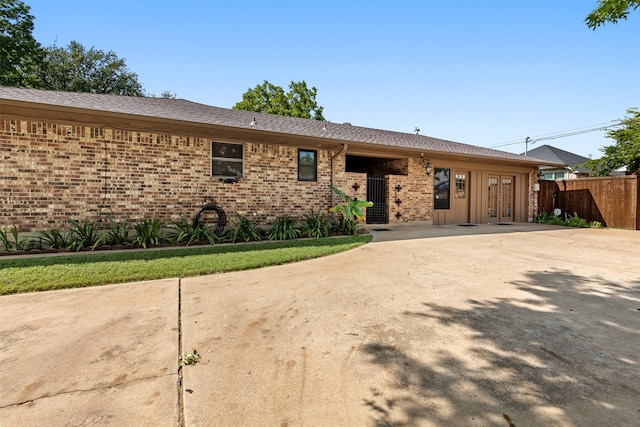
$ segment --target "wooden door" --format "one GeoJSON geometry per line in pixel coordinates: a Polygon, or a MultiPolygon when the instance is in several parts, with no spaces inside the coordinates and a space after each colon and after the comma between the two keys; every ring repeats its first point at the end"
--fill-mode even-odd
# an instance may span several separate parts
{"type": "Polygon", "coordinates": [[[453,213],[453,223],[469,223],[470,206],[470,199],[469,195],[470,183],[469,184],[470,173],[466,171],[454,171],[454,178],[453,201],[452,209],[453,213]]]}
{"type": "Polygon", "coordinates": [[[489,175],[488,180],[488,218],[489,222],[509,222],[513,221],[514,215],[514,176],[489,175]]]}

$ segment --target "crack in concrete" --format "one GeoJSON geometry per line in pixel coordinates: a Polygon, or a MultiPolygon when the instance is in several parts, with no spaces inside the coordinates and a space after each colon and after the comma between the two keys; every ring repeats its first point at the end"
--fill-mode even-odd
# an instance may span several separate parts
{"type": "Polygon", "coordinates": [[[138,382],[172,376],[178,374],[174,372],[169,374],[148,376],[135,379],[115,385],[109,385],[94,387],[86,389],[79,389],[63,391],[54,394],[50,394],[19,402],[11,403],[6,405],[0,406],[0,409],[10,408],[11,407],[24,405],[36,401],[74,393],[81,393],[102,390],[106,390],[114,388],[119,388],[133,384],[138,382]]]}

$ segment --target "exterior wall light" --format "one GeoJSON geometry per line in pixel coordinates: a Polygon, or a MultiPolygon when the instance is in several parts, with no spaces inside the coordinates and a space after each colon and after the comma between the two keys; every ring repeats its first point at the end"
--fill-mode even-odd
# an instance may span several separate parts
{"type": "Polygon", "coordinates": [[[426,175],[429,176],[431,175],[432,169],[432,165],[430,161],[431,160],[427,160],[425,167],[426,175]]]}

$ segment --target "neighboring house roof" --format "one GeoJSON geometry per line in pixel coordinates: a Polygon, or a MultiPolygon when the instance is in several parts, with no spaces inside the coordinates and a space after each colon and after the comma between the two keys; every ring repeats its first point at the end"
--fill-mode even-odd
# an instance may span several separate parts
{"type": "Polygon", "coordinates": [[[560,163],[568,166],[575,172],[592,173],[593,171],[583,166],[582,165],[587,161],[591,159],[548,145],[543,145],[528,151],[527,155],[540,159],[555,163],[560,163]]]}
{"type": "Polygon", "coordinates": [[[145,97],[132,97],[102,94],[66,92],[0,87],[0,106],[4,104],[17,106],[36,105],[40,108],[77,110],[115,114],[123,118],[130,117],[167,120],[178,122],[207,125],[309,137],[333,143],[359,143],[369,145],[478,157],[529,164],[533,166],[550,163],[531,156],[526,156],[410,133],[405,133],[320,121],[214,107],[185,100],[145,97]]]}

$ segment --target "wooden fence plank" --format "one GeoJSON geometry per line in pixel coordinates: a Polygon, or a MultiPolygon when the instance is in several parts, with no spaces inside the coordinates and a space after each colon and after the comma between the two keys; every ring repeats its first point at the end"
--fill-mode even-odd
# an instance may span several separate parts
{"type": "Polygon", "coordinates": [[[589,221],[598,221],[608,227],[640,230],[640,176],[630,175],[631,176],[608,177],[555,181],[541,181],[538,203],[539,211],[551,213],[557,208],[570,215],[576,215],[589,221]]]}

